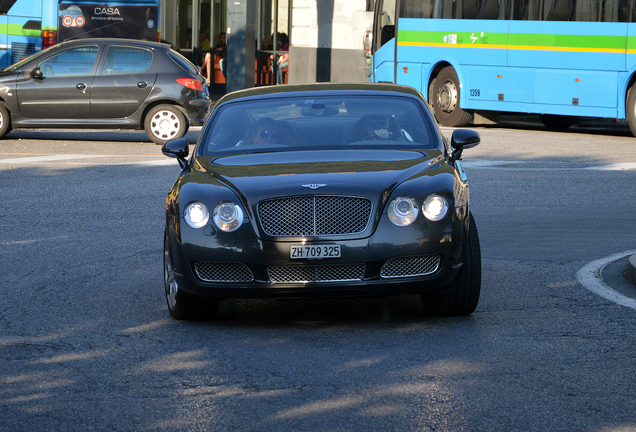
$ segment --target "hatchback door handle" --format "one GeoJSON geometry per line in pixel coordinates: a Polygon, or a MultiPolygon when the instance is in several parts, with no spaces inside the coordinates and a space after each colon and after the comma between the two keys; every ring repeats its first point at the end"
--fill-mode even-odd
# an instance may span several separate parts
{"type": "Polygon", "coordinates": [[[142,88],[146,88],[148,84],[146,83],[148,82],[139,82],[137,85],[138,87],[144,89],[142,88]]]}
{"type": "Polygon", "coordinates": [[[87,87],[85,83],[80,83],[76,85],[76,89],[82,91],[86,90],[87,87]]]}

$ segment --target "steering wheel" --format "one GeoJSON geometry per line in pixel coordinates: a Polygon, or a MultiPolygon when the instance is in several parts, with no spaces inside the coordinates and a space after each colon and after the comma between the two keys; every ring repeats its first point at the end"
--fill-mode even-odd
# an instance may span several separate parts
{"type": "Polygon", "coordinates": [[[52,69],[51,65],[45,63],[41,68],[44,77],[50,76],[54,76],[53,67],[52,69]]]}
{"type": "Polygon", "coordinates": [[[391,135],[390,135],[386,138],[382,138],[375,134],[370,134],[360,139],[359,141],[380,140],[390,140],[397,141],[399,140],[395,137],[391,135]]]}

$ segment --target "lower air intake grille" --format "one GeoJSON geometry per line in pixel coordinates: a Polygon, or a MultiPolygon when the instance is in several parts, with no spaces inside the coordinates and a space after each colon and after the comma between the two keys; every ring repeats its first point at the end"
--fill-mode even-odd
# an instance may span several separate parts
{"type": "Polygon", "coordinates": [[[194,266],[197,277],[206,282],[252,282],[254,278],[253,274],[249,268],[243,263],[231,262],[196,262],[194,266]]]}
{"type": "Polygon", "coordinates": [[[435,273],[438,269],[440,264],[441,258],[439,255],[426,255],[422,256],[400,257],[389,259],[383,266],[381,272],[381,278],[390,278],[411,277],[429,275],[435,273]]]}
{"type": "Polygon", "coordinates": [[[268,273],[271,283],[295,284],[299,284],[315,282],[331,282],[358,281],[363,278],[365,270],[365,264],[353,264],[349,265],[306,266],[274,266],[268,267],[268,273]]]}

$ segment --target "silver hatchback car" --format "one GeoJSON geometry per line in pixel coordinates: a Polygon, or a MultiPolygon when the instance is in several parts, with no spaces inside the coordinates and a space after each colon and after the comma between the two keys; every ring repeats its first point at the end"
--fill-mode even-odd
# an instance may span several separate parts
{"type": "Polygon", "coordinates": [[[195,65],[165,44],[134,40],[116,39],[85,39],[61,43],[31,56],[0,72],[0,137],[14,128],[77,128],[144,129],[151,140],[158,144],[182,137],[191,125],[198,126],[203,124],[211,107],[206,81],[195,65]]]}

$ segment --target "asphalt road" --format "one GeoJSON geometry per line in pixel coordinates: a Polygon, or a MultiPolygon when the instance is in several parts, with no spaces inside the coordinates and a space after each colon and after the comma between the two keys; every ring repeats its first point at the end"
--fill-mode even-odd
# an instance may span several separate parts
{"type": "MultiPolygon", "coordinates": [[[[465,152],[465,167],[471,182],[471,205],[480,233],[483,263],[482,298],[472,317],[443,319],[426,317],[417,297],[314,301],[223,301],[217,322],[181,322],[170,319],[163,295],[162,274],[163,207],[166,193],[179,172],[175,161],[164,158],[142,132],[14,131],[0,141],[0,431],[170,430],[207,431],[562,431],[620,432],[636,430],[636,310],[596,294],[582,281],[580,270],[597,260],[636,249],[636,141],[621,127],[595,126],[562,133],[548,132],[533,123],[515,122],[496,127],[479,127],[482,144],[465,152]]],[[[618,259],[591,277],[620,287],[621,295],[635,299],[636,288],[623,283],[618,259]]],[[[196,141],[197,130],[189,132],[189,140],[196,141]]]]}

